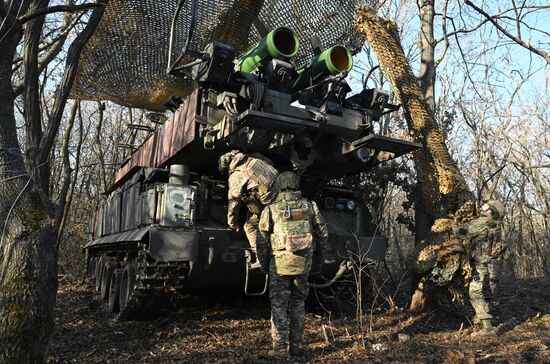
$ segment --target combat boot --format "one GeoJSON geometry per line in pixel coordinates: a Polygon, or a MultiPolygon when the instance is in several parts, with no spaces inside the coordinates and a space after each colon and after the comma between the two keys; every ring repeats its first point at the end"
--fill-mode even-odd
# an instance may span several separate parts
{"type": "Polygon", "coordinates": [[[256,254],[251,250],[246,250],[245,253],[246,264],[248,265],[248,269],[251,270],[260,269],[261,265],[257,258],[256,254]]]}
{"type": "Polygon", "coordinates": [[[491,320],[489,319],[485,319],[481,320],[482,325],[482,329],[472,334],[471,336],[474,337],[495,336],[497,331],[492,325],[491,320]]]}

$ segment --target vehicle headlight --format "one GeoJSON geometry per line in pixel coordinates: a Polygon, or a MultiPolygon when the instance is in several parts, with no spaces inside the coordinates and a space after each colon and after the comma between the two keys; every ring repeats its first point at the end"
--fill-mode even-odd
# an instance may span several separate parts
{"type": "Polygon", "coordinates": [[[356,206],[355,201],[351,200],[348,200],[346,203],[346,208],[349,210],[353,210],[355,207],[356,206]]]}

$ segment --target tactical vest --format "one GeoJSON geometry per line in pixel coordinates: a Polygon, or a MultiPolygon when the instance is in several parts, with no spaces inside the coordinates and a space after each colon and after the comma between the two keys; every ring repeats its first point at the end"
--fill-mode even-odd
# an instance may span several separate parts
{"type": "Polygon", "coordinates": [[[280,275],[296,275],[307,274],[311,266],[314,244],[312,232],[311,215],[311,204],[305,199],[299,199],[297,200],[285,200],[279,201],[269,206],[272,218],[274,224],[270,239],[276,272],[280,275]]]}
{"type": "Polygon", "coordinates": [[[249,178],[258,184],[258,190],[257,197],[262,204],[267,204],[273,201],[276,195],[275,186],[275,181],[278,175],[278,170],[265,160],[259,158],[253,155],[248,158],[243,165],[239,167],[249,178]]]}

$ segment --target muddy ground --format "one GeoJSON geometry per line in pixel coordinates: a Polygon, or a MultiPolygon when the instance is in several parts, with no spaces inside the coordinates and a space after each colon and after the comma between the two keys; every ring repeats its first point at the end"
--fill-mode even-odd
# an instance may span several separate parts
{"type": "MultiPolygon", "coordinates": [[[[370,363],[374,362],[429,363],[550,363],[550,283],[544,278],[506,281],[499,295],[490,301],[499,332],[499,336],[475,340],[469,336],[474,331],[467,317],[473,313],[471,307],[448,305],[417,316],[402,309],[406,302],[391,302],[378,295],[367,304],[365,314],[360,317],[324,300],[322,306],[315,302],[315,296],[308,304],[305,335],[306,357],[301,361],[315,363],[370,363]]],[[[116,322],[106,311],[104,304],[97,297],[90,282],[70,280],[65,277],[60,283],[56,309],[56,330],[51,343],[50,363],[271,363],[266,356],[271,341],[269,331],[269,302],[267,298],[250,298],[234,292],[197,292],[186,297],[182,306],[159,317],[145,321],[116,322]]]]}

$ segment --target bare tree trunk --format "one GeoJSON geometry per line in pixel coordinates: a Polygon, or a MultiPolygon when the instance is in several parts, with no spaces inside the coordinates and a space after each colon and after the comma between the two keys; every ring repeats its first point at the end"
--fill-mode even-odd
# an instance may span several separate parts
{"type": "MultiPolygon", "coordinates": [[[[6,21],[4,28],[0,29],[0,93],[0,169],[1,173],[0,192],[0,341],[0,363],[11,363],[45,362],[45,354],[49,338],[53,328],[53,309],[57,284],[56,277],[56,255],[53,232],[49,212],[40,195],[25,166],[17,136],[16,122],[14,114],[14,96],[11,82],[12,76],[12,63],[16,48],[22,36],[22,28],[15,22],[6,21]]],[[[22,4],[25,11],[28,4],[22,4]]]]}
{"type": "Polygon", "coordinates": [[[80,106],[80,102],[77,102],[78,115],[79,119],[79,135],[77,149],[75,157],[75,161],[74,176],[66,204],[58,231],[58,248],[63,235],[64,229],[66,225],[69,211],[70,211],[73,199],[75,194],[75,190],[78,179],[80,168],[81,151],[83,142],[83,120],[80,106]]]}
{"type": "Polygon", "coordinates": [[[57,246],[59,246],[61,238],[63,227],[62,223],[67,203],[67,197],[71,184],[71,176],[73,171],[70,164],[69,152],[70,139],[78,106],[78,102],[75,102],[72,107],[65,128],[62,149],[63,172],[62,185],[59,195],[55,217],[55,226],[58,226],[57,239],[57,246]]]}
{"type": "MultiPolygon", "coordinates": [[[[40,40],[42,35],[42,29],[44,22],[44,15],[29,21],[25,28],[23,55],[24,73],[24,90],[23,94],[24,104],[24,113],[26,129],[26,161],[34,181],[39,188],[49,197],[49,181],[50,169],[47,161],[41,161],[39,157],[40,153],[40,144],[43,136],[42,127],[42,112],[40,102],[38,60],[40,40]]],[[[28,12],[33,12],[48,6],[50,0],[37,0],[32,2],[28,12]]]]}
{"type": "Polygon", "coordinates": [[[418,2],[420,14],[421,28],[421,37],[420,41],[421,45],[421,61],[419,79],[420,83],[420,87],[431,110],[435,113],[435,100],[434,96],[436,69],[435,62],[435,46],[436,42],[434,38],[434,0],[422,0],[418,2]]]}
{"type": "Polygon", "coordinates": [[[97,150],[98,156],[98,166],[100,175],[101,183],[101,193],[105,192],[107,189],[107,179],[105,169],[105,162],[102,143],[101,139],[103,122],[103,118],[105,107],[104,103],[98,102],[98,119],[96,127],[95,136],[95,142],[97,150]]]}
{"type": "MultiPolygon", "coordinates": [[[[435,55],[434,51],[435,45],[435,40],[433,34],[434,6],[433,0],[422,0],[417,2],[419,8],[421,25],[421,31],[420,44],[421,56],[420,73],[418,79],[420,84],[420,88],[426,101],[428,107],[433,115],[435,112],[435,101],[434,97],[435,79],[435,55]]],[[[422,196],[416,195],[417,199],[414,204],[415,222],[415,245],[426,238],[435,219],[434,212],[427,209],[422,196]]],[[[424,185],[426,181],[418,179],[418,191],[426,191],[432,189],[424,185]]],[[[415,158],[415,167],[417,159],[424,160],[433,165],[433,158],[427,155],[423,155],[415,158]]],[[[424,150],[417,153],[425,154],[424,150]]],[[[412,283],[418,283],[415,278],[412,283]]],[[[433,190],[438,189],[434,185],[433,190]]],[[[418,175],[418,166],[416,168],[418,175]]]]}
{"type": "MultiPolygon", "coordinates": [[[[57,286],[57,255],[55,229],[51,202],[47,196],[49,187],[49,171],[48,158],[58,130],[49,128],[44,139],[42,134],[41,113],[38,85],[39,72],[37,68],[38,46],[43,20],[38,17],[30,21],[25,33],[24,56],[25,72],[25,110],[28,150],[27,157],[32,173],[26,168],[18,140],[14,110],[14,95],[12,81],[12,69],[15,52],[24,31],[13,15],[0,12],[0,98],[0,219],[1,226],[0,239],[0,363],[23,363],[46,362],[48,343],[54,326],[53,315],[57,286]]],[[[84,31],[78,35],[68,52],[68,70],[64,74],[74,77],[80,51],[97,26],[103,11],[103,6],[93,12],[84,31]]],[[[59,115],[59,121],[73,82],[65,77],[58,94],[60,98],[53,115],[59,115]]],[[[27,1],[13,1],[13,9],[26,12],[29,5],[27,1]]],[[[47,1],[36,0],[30,8],[38,9],[48,5],[47,1]]]]}

